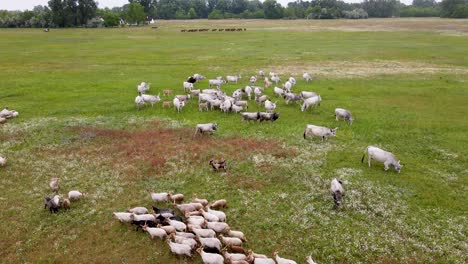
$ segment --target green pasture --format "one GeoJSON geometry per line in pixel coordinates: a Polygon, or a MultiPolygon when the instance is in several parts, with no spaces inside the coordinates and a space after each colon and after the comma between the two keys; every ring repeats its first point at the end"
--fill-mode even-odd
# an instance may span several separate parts
{"type": "MultiPolygon", "coordinates": [[[[248,31],[181,33],[182,28],[229,28],[237,21],[200,21],[186,22],[163,21],[156,30],[150,27],[103,29],[52,29],[48,34],[39,29],[0,29],[0,111],[5,106],[20,112],[20,116],[0,126],[0,156],[8,157],[8,165],[0,170],[0,209],[2,213],[0,228],[0,263],[118,263],[201,263],[200,258],[187,259],[172,256],[167,245],[112,218],[112,212],[139,206],[151,207],[152,202],[146,190],[182,192],[188,200],[195,193],[210,200],[226,198],[230,206],[225,211],[231,228],[243,231],[249,239],[245,247],[268,256],[277,249],[280,255],[304,263],[308,254],[318,263],[468,263],[467,227],[468,141],[468,37],[466,33],[446,34],[438,30],[307,30],[315,21],[297,21],[291,29],[288,21],[270,21],[271,28],[255,20],[241,23],[248,31]],[[275,98],[271,87],[264,92],[278,103],[279,119],[274,123],[246,123],[235,113],[200,112],[194,99],[180,113],[158,105],[137,110],[135,106],[136,87],[142,80],[151,83],[150,94],[160,93],[163,101],[172,101],[172,97],[162,97],[162,90],[171,89],[177,94],[183,94],[182,83],[191,74],[200,73],[210,78],[241,73],[240,84],[227,84],[221,88],[229,93],[248,84],[249,77],[261,70],[279,72],[283,80],[292,75],[299,81],[293,91],[316,91],[323,99],[319,109],[301,112],[299,105],[275,98]],[[75,188],[88,193],[88,197],[72,204],[72,210],[52,215],[43,209],[43,197],[51,195],[48,185],[50,177],[61,178],[61,195],[75,188]],[[360,161],[367,145],[375,145],[394,153],[404,165],[400,174],[392,170],[385,172],[382,164],[374,163],[370,169],[360,161]],[[141,135],[149,134],[148,141],[158,140],[156,130],[165,128],[177,135],[168,142],[157,142],[178,148],[169,155],[163,149],[138,151],[142,145],[130,146],[121,142],[142,142],[141,135]],[[196,123],[217,122],[220,130],[212,137],[221,147],[189,148],[201,139],[192,137],[196,123]],[[319,138],[304,140],[302,134],[307,123],[338,128],[337,136],[323,143],[319,138]],[[343,179],[346,192],[342,208],[334,209],[328,185],[333,178],[343,179]],[[228,175],[211,172],[208,162],[211,157],[224,157],[231,162],[228,175]],[[351,126],[334,120],[335,107],[350,109],[356,120],[351,126]],[[305,69],[316,79],[308,84],[301,77],[305,69]],[[155,166],[149,158],[166,160],[163,166],[155,166]],[[98,129],[114,136],[108,137],[93,133],[98,129]],[[315,72],[322,65],[328,69],[315,72]]],[[[247,111],[263,111],[252,100],[247,111]]],[[[358,21],[341,21],[346,26],[360,25],[358,21]]],[[[196,88],[209,88],[205,80],[196,84],[196,88]]]]}

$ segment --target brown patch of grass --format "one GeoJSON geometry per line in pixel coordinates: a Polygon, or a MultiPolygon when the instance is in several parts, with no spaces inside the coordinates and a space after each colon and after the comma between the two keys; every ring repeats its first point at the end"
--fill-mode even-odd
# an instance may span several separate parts
{"type": "MultiPolygon", "coordinates": [[[[166,128],[162,122],[155,122],[150,127],[136,130],[117,130],[89,127],[75,127],[71,129],[78,134],[77,139],[85,138],[89,139],[88,135],[93,135],[93,139],[84,144],[78,144],[73,147],[73,151],[79,155],[90,159],[106,155],[110,166],[115,169],[124,169],[127,176],[137,176],[133,166],[126,168],[125,164],[132,164],[158,175],[162,175],[170,168],[165,164],[170,161],[184,160],[195,166],[200,165],[208,167],[208,161],[212,158],[216,159],[225,158],[229,163],[243,161],[250,155],[254,153],[269,153],[277,157],[294,156],[296,152],[281,146],[280,142],[269,140],[250,139],[234,137],[222,138],[207,135],[195,136],[193,130],[166,128]]],[[[244,181],[237,183],[241,186],[254,186],[258,183],[244,181]]]]}

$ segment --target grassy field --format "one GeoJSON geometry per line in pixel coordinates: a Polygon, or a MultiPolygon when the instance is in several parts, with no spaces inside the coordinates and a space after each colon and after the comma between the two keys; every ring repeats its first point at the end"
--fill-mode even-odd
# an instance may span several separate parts
{"type": "MultiPolygon", "coordinates": [[[[230,206],[225,211],[231,228],[244,231],[248,239],[247,248],[269,255],[276,249],[284,256],[305,264],[307,254],[319,263],[468,263],[467,195],[468,191],[468,107],[468,21],[443,19],[372,19],[364,21],[299,21],[231,20],[160,21],[159,28],[77,29],[53,29],[48,34],[36,29],[0,29],[0,108],[7,106],[20,112],[20,116],[0,127],[0,156],[8,157],[8,165],[0,170],[0,209],[2,213],[0,228],[0,263],[70,262],[83,263],[201,263],[200,258],[186,259],[171,256],[168,246],[113,219],[111,213],[136,206],[150,207],[153,203],[145,190],[182,192],[189,198],[195,193],[210,200],[226,198],[230,206]],[[217,111],[199,113],[194,100],[179,114],[159,104],[139,111],[135,108],[136,85],[142,81],[150,82],[153,95],[170,88],[182,94],[182,82],[192,73],[201,73],[210,78],[242,73],[241,83],[223,86],[228,93],[244,86],[259,69],[280,72],[282,77],[295,76],[298,81],[295,91],[317,91],[324,99],[317,111],[300,112],[299,106],[277,98],[280,119],[272,124],[245,124],[237,114],[223,114],[217,111]],[[47,183],[52,176],[61,178],[61,195],[75,188],[89,194],[87,198],[72,204],[72,210],[52,215],[43,209],[43,197],[51,194],[47,183]],[[359,161],[367,145],[375,145],[393,152],[404,165],[400,174],[383,170],[383,165],[375,163],[370,169],[359,161]],[[325,142],[302,139],[305,124],[339,127],[337,137],[325,142]],[[343,179],[346,192],[342,208],[335,210],[328,189],[332,178],[343,179]],[[220,129],[213,137],[193,138],[194,124],[217,121],[220,129]],[[231,169],[225,175],[212,172],[207,164],[212,157],[226,157],[231,169]],[[181,33],[180,29],[246,27],[244,32],[181,33]],[[336,122],[333,115],[336,107],[350,109],[355,117],[353,125],[336,122]],[[303,70],[312,73],[316,79],[308,84],[301,80],[303,70]]],[[[249,111],[262,109],[251,101],[249,111]]],[[[195,87],[208,88],[206,79],[195,87]]],[[[271,88],[265,93],[274,96],[271,88]]]]}

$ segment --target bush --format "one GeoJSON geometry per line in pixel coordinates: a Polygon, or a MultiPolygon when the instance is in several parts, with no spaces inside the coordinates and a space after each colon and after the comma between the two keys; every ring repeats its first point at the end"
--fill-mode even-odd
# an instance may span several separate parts
{"type": "Polygon", "coordinates": [[[401,17],[439,17],[440,15],[440,8],[436,6],[428,7],[407,6],[401,9],[400,14],[401,17]]]}
{"type": "Polygon", "coordinates": [[[224,17],[220,10],[214,9],[216,10],[214,10],[208,15],[208,19],[223,19],[224,17]]]}
{"type": "Polygon", "coordinates": [[[367,19],[368,17],[368,13],[364,10],[360,8],[359,9],[355,9],[351,11],[343,11],[343,14],[344,18],[353,19],[367,19]]]}

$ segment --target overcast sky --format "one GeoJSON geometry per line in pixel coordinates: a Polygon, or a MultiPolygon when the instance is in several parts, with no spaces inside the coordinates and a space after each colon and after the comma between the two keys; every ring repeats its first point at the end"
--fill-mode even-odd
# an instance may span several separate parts
{"type": "MultiPolygon", "coordinates": [[[[0,9],[13,10],[22,10],[29,9],[31,10],[34,6],[39,5],[47,5],[48,0],[0,0],[0,9]]],[[[121,6],[129,2],[126,0],[98,0],[99,7],[110,7],[121,6]]],[[[284,6],[287,6],[287,2],[294,2],[294,0],[276,0],[284,6]]],[[[413,0],[401,0],[399,1],[407,4],[411,4],[413,0]]],[[[362,2],[362,0],[343,0],[346,2],[362,2]]]]}

